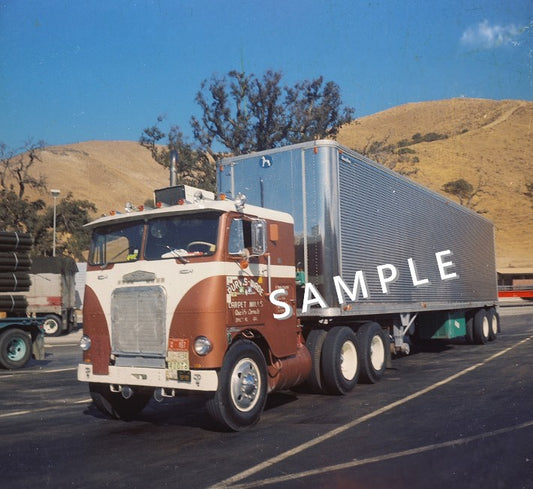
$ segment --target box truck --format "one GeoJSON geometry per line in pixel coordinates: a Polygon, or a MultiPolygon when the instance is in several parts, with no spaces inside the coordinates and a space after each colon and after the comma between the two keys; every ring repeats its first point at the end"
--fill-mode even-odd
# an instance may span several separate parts
{"type": "Polygon", "coordinates": [[[76,290],[75,277],[78,270],[75,261],[70,257],[62,256],[54,257],[36,257],[32,260],[30,275],[31,284],[26,294],[28,303],[28,314],[44,321],[45,336],[58,336],[64,333],[69,333],[76,324],[76,290]]]}
{"type": "Polygon", "coordinates": [[[87,383],[96,406],[109,416],[128,419],[139,413],[153,395],[158,400],[189,391],[206,395],[208,412],[224,428],[236,431],[258,422],[268,393],[303,384],[315,392],[345,395],[360,381],[374,383],[382,378],[393,354],[408,354],[413,340],[462,338],[481,344],[494,339],[499,332],[493,226],[487,219],[332,141],[323,140],[222,159],[217,165],[218,195],[184,186],[169,187],[155,192],[155,209],[138,209],[101,218],[87,225],[92,231],[84,306],[83,362],[78,365],[78,379],[87,383]]]}

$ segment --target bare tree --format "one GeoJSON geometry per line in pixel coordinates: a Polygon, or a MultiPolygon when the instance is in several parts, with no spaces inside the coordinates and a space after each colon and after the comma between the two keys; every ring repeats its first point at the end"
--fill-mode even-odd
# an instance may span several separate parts
{"type": "Polygon", "coordinates": [[[22,147],[16,150],[9,149],[4,143],[0,143],[0,186],[2,191],[15,191],[19,198],[23,198],[26,188],[29,187],[42,191],[46,190],[46,178],[42,175],[35,177],[30,171],[35,164],[42,161],[41,154],[45,146],[44,141],[39,141],[35,143],[29,138],[22,147]]]}

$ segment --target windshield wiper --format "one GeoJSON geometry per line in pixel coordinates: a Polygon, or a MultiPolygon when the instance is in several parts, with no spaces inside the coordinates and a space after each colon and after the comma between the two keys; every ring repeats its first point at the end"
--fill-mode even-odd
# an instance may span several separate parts
{"type": "MultiPolygon", "coordinates": [[[[186,264],[190,262],[182,255],[184,254],[188,255],[189,254],[186,250],[180,249],[174,249],[167,245],[161,245],[170,251],[171,256],[176,257],[181,263],[186,264]]],[[[160,257],[162,258],[168,258],[167,254],[165,252],[165,254],[160,257]]]]}

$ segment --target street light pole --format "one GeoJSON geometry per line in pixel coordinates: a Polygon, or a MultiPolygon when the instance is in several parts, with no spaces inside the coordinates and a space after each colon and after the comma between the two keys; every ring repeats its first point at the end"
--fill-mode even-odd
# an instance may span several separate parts
{"type": "Polygon", "coordinates": [[[56,255],[56,201],[61,191],[57,189],[53,189],[52,188],[51,193],[53,197],[53,257],[57,256],[56,255]]]}

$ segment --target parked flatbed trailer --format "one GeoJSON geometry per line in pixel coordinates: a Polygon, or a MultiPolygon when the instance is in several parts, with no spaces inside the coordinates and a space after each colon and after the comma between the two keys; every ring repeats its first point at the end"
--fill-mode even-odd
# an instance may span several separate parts
{"type": "Polygon", "coordinates": [[[34,318],[24,317],[18,318],[0,318],[0,366],[9,369],[14,369],[23,367],[32,357],[38,360],[42,360],[45,358],[44,343],[43,320],[34,318]]]}

